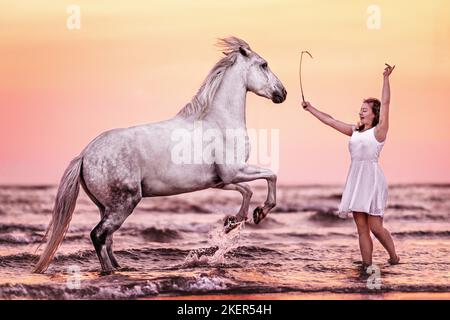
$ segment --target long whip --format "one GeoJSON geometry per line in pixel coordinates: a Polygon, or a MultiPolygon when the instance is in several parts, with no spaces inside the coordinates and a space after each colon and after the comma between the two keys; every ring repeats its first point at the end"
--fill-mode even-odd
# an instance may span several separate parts
{"type": "Polygon", "coordinates": [[[299,68],[299,72],[300,86],[302,98],[303,102],[305,102],[304,94],[302,84],[301,70],[302,66],[302,61],[303,55],[304,53],[308,54],[311,58],[313,58],[311,54],[307,51],[301,51],[300,63],[299,68]]]}

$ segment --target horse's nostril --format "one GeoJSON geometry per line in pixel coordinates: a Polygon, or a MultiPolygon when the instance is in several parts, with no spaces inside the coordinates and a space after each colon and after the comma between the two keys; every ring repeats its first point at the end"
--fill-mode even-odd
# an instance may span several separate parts
{"type": "Polygon", "coordinates": [[[272,101],[276,103],[280,103],[284,101],[286,97],[285,90],[283,91],[275,91],[272,96],[272,101]]]}
{"type": "Polygon", "coordinates": [[[287,96],[287,92],[285,88],[283,88],[282,91],[284,96],[287,96]]]}

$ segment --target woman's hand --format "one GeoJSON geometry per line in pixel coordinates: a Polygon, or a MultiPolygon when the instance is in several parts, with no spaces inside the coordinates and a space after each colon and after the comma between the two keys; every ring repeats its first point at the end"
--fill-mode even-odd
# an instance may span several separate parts
{"type": "Polygon", "coordinates": [[[365,127],[365,126],[361,121],[357,121],[355,128],[357,131],[360,131],[364,129],[365,127]]]}
{"type": "Polygon", "coordinates": [[[301,104],[304,109],[304,110],[309,111],[309,109],[311,106],[310,102],[306,101],[304,102],[301,103],[301,104]]]}
{"type": "Polygon", "coordinates": [[[394,70],[395,66],[395,64],[392,68],[389,64],[385,63],[386,66],[384,70],[383,75],[385,78],[389,77],[393,70],[394,70]]]}

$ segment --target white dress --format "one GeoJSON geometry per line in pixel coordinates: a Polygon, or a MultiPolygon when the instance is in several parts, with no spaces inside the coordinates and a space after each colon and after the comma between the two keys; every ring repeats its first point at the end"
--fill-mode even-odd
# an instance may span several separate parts
{"type": "Polygon", "coordinates": [[[338,211],[338,215],[343,218],[348,216],[353,211],[360,212],[364,212],[368,214],[383,217],[387,201],[387,183],[382,170],[378,163],[378,159],[383,146],[385,142],[378,142],[375,137],[375,127],[361,132],[354,130],[349,142],[349,149],[351,156],[351,163],[341,201],[338,211]]]}

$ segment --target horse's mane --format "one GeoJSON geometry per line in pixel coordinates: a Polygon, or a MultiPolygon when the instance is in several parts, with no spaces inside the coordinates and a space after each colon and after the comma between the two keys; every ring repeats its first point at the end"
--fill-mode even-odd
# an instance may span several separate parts
{"type": "Polygon", "coordinates": [[[251,50],[248,44],[244,41],[236,37],[218,38],[217,46],[221,48],[225,56],[216,63],[210,71],[196,94],[189,103],[188,103],[176,114],[185,117],[196,115],[198,119],[203,118],[207,111],[223,79],[226,70],[235,63],[237,54],[238,54],[241,47],[250,51],[251,50]]]}

